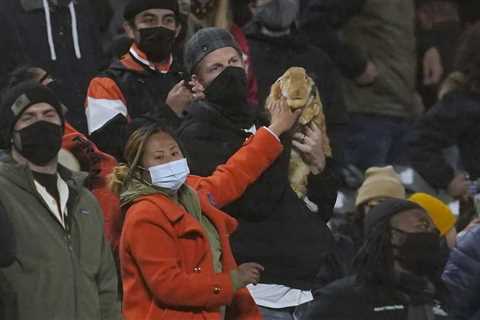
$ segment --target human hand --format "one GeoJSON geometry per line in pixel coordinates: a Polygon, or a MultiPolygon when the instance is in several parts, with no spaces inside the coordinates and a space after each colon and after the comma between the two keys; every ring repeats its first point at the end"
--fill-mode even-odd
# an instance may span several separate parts
{"type": "Polygon", "coordinates": [[[194,99],[194,94],[186,85],[184,80],[182,80],[173,87],[170,91],[166,99],[166,103],[177,115],[181,115],[184,110],[194,99]]]}
{"type": "Polygon", "coordinates": [[[301,133],[296,133],[292,142],[293,146],[300,151],[304,159],[310,166],[312,172],[315,176],[320,173],[324,170],[326,163],[326,157],[324,149],[322,133],[320,129],[313,123],[306,127],[305,134],[301,133]]]}
{"type": "Polygon", "coordinates": [[[465,175],[463,174],[457,174],[452,180],[449,185],[447,189],[448,194],[453,197],[456,198],[463,198],[467,196],[468,194],[468,181],[465,175]]]}
{"type": "Polygon", "coordinates": [[[300,108],[292,112],[291,108],[288,105],[286,99],[282,97],[279,101],[271,101],[267,107],[267,111],[268,110],[271,116],[271,124],[268,128],[280,138],[280,135],[289,130],[295,125],[302,111],[300,108]]]}
{"type": "Polygon", "coordinates": [[[440,82],[444,73],[444,71],[439,51],[434,47],[432,47],[426,52],[423,58],[423,84],[427,86],[436,84],[440,82]]]}
{"type": "Polygon", "coordinates": [[[365,86],[372,84],[376,79],[378,76],[378,71],[374,63],[368,60],[365,70],[362,75],[361,75],[355,79],[355,80],[358,85],[365,86]]]}
{"type": "Polygon", "coordinates": [[[263,266],[260,265],[256,263],[245,263],[241,265],[236,269],[236,270],[238,278],[239,284],[242,288],[250,284],[257,284],[260,280],[261,272],[265,271],[264,270],[263,266]]]}
{"type": "Polygon", "coordinates": [[[199,100],[205,99],[206,98],[205,93],[204,94],[205,89],[202,84],[195,79],[192,80],[188,82],[188,86],[192,92],[193,93],[192,96],[194,101],[199,100]]]}

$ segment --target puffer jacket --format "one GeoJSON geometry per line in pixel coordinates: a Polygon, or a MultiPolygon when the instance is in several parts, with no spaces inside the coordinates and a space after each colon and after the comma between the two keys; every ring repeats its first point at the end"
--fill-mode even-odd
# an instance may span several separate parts
{"type": "Polygon", "coordinates": [[[480,224],[467,231],[458,237],[456,246],[452,251],[443,275],[443,278],[447,285],[451,293],[452,305],[451,310],[452,318],[456,320],[480,320],[480,237],[480,224]]]}

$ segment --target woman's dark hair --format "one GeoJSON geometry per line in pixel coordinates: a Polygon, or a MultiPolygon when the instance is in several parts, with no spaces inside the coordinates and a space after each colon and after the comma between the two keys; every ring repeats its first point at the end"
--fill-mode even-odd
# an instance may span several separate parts
{"type": "Polygon", "coordinates": [[[456,59],[455,64],[456,70],[461,72],[465,78],[465,90],[480,94],[480,22],[478,22],[468,30],[467,30],[463,36],[456,54],[456,59]]]}
{"type": "Polygon", "coordinates": [[[365,234],[365,238],[364,243],[357,255],[354,262],[354,268],[357,275],[357,279],[360,283],[377,284],[386,287],[394,288],[394,261],[391,246],[391,232],[390,219],[386,218],[382,221],[378,222],[374,228],[365,234]]]}

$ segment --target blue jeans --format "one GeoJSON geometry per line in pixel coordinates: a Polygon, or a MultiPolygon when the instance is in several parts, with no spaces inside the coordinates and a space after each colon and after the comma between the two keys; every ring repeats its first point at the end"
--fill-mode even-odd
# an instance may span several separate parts
{"type": "Polygon", "coordinates": [[[264,320],[297,320],[301,319],[310,305],[310,303],[307,303],[294,307],[283,308],[279,309],[275,309],[258,306],[263,319],[264,320]]]}
{"type": "Polygon", "coordinates": [[[350,115],[350,120],[345,154],[347,163],[353,164],[363,171],[373,166],[380,166],[400,164],[401,165],[408,165],[408,136],[411,126],[411,121],[397,117],[363,114],[357,114],[355,113],[350,115]]]}

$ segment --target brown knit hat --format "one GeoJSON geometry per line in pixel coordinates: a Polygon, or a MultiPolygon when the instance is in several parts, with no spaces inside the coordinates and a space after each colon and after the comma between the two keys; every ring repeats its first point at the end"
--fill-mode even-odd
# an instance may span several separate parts
{"type": "Polygon", "coordinates": [[[358,191],[355,207],[357,207],[373,199],[386,197],[391,198],[405,199],[406,195],[405,189],[401,182],[400,178],[391,165],[386,167],[372,167],[367,170],[365,179],[358,191]]]}

